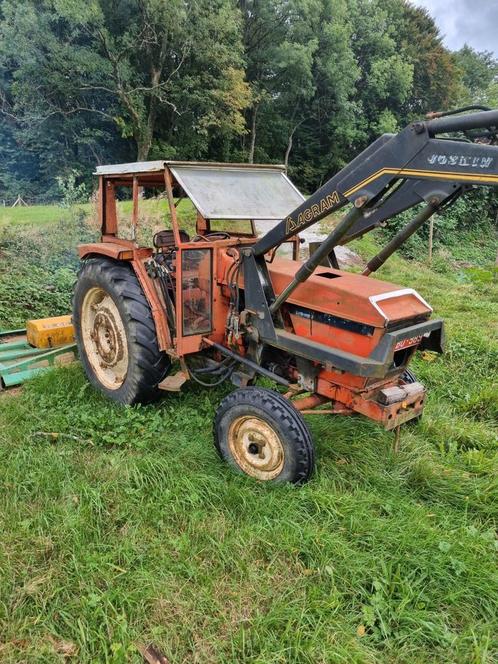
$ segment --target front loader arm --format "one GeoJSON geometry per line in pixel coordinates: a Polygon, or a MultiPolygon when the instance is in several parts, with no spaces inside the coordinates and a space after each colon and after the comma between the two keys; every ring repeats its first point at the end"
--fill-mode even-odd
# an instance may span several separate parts
{"type": "Polygon", "coordinates": [[[441,205],[453,193],[461,192],[463,185],[498,186],[498,146],[445,138],[435,138],[441,133],[498,127],[498,110],[494,110],[460,116],[450,116],[411,124],[397,135],[387,134],[378,139],[257,242],[253,248],[254,256],[261,256],[287,239],[349,203],[353,203],[362,213],[345,231],[336,243],[363,233],[377,224],[363,224],[370,210],[376,210],[382,221],[424,200],[428,203],[441,205]],[[398,193],[389,194],[400,180],[419,181],[427,186],[410,187],[410,184],[402,184],[398,193]],[[389,212],[388,216],[381,211],[384,204],[389,212]],[[405,193],[410,195],[403,201],[405,193]]]}
{"type": "MultiPolygon", "coordinates": [[[[373,229],[383,225],[390,219],[403,212],[417,205],[431,200],[435,195],[434,183],[430,181],[405,179],[398,181],[397,186],[393,187],[377,206],[367,210],[342,239],[340,244],[346,244],[352,240],[362,236],[373,229]]],[[[437,192],[438,208],[454,202],[466,190],[465,186],[454,187],[453,183],[449,182],[439,183],[437,192]]]]}

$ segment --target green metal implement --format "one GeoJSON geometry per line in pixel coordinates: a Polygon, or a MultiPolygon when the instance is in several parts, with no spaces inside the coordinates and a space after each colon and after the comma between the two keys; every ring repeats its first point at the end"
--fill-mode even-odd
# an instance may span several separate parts
{"type": "Polygon", "coordinates": [[[76,348],[75,343],[65,345],[54,348],[36,348],[27,343],[25,335],[26,329],[20,329],[0,332],[0,389],[19,385],[35,375],[54,366],[56,358],[66,353],[75,352],[76,348]]]}

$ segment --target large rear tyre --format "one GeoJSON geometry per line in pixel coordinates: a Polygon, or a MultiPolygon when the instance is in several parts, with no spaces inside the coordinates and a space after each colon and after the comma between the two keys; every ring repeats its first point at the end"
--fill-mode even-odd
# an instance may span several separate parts
{"type": "Polygon", "coordinates": [[[236,390],[223,399],[216,413],[214,428],[215,445],[221,457],[240,472],[262,481],[302,483],[308,480],[314,468],[314,449],[310,433],[301,415],[290,402],[278,393],[260,387],[247,387],[236,390]]]}
{"type": "Polygon", "coordinates": [[[122,404],[148,403],[159,395],[158,384],[166,375],[170,367],[170,358],[159,349],[154,323],[148,302],[134,273],[129,265],[109,259],[97,257],[85,260],[82,264],[73,293],[73,322],[80,359],[90,382],[112,400],[122,404]]]}

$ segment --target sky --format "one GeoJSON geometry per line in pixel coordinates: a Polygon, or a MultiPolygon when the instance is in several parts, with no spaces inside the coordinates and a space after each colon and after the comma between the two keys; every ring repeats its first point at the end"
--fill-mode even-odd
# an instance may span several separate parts
{"type": "Polygon", "coordinates": [[[446,46],[452,50],[458,50],[466,43],[478,51],[492,51],[498,58],[498,0],[412,0],[414,4],[427,8],[434,19],[439,28],[446,46]]]}

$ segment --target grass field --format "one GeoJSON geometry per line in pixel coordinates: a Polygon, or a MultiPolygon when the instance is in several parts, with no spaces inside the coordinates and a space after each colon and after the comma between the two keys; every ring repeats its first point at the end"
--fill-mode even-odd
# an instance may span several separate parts
{"type": "MultiPolygon", "coordinates": [[[[308,418],[318,452],[318,466],[313,480],[302,488],[265,486],[232,473],[216,458],[210,428],[216,406],[230,385],[210,391],[192,385],[150,407],[118,408],[91,389],[78,365],[57,369],[30,382],[19,394],[0,396],[0,662],[141,662],[136,645],[153,641],[173,663],[329,664],[342,663],[485,664],[498,660],[498,584],[496,522],[498,507],[498,285],[452,267],[447,257],[438,256],[432,270],[422,263],[394,258],[379,276],[418,290],[447,321],[448,351],[444,357],[417,359],[413,368],[430,393],[423,421],[403,429],[399,454],[392,453],[392,435],[361,418],[308,418]]],[[[29,313],[45,314],[50,307],[66,308],[75,262],[69,247],[88,231],[74,216],[63,238],[58,223],[48,224],[42,232],[26,230],[22,241],[6,234],[0,259],[0,325],[14,324],[29,313]],[[32,288],[32,298],[2,305],[12,290],[24,286],[32,288]],[[40,246],[26,248],[35,236],[40,246]],[[45,296],[33,302],[38,287],[45,296]]],[[[360,252],[376,249],[373,239],[358,244],[360,252]]]]}

